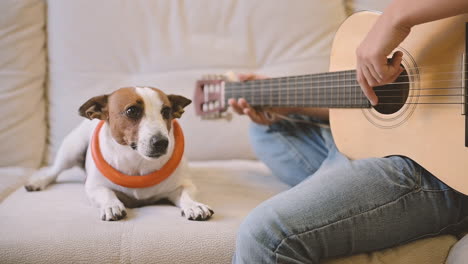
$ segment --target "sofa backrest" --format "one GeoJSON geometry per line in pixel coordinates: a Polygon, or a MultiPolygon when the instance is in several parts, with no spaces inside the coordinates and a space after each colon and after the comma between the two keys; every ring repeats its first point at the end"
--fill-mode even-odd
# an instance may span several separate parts
{"type": "Polygon", "coordinates": [[[393,0],[345,0],[346,7],[349,12],[355,12],[365,10],[376,11],[380,11],[380,12],[384,11],[385,7],[393,0]]]}
{"type": "MultiPolygon", "coordinates": [[[[330,45],[335,31],[346,15],[345,6],[350,11],[365,9],[382,10],[391,0],[298,0],[292,1],[274,0],[232,0],[228,1],[206,0],[197,1],[109,0],[96,1],[90,0],[69,1],[53,0],[2,0],[0,4],[0,10],[4,11],[0,17],[0,105],[3,115],[0,125],[0,166],[21,166],[36,167],[44,160],[50,161],[63,138],[81,119],[77,114],[77,108],[91,96],[109,92],[121,86],[132,85],[145,85],[158,87],[169,93],[176,93],[191,97],[195,80],[204,74],[221,73],[230,70],[241,72],[255,72],[270,76],[277,76],[327,71],[330,45]],[[48,142],[48,158],[44,159],[45,148],[48,142]]],[[[192,160],[239,158],[253,158],[247,135],[248,118],[235,116],[232,122],[220,121],[202,121],[194,115],[193,107],[189,106],[181,121],[187,138],[187,155],[192,160]]]]}
{"type": "MultiPolygon", "coordinates": [[[[49,102],[51,157],[62,139],[81,119],[77,114],[77,108],[90,97],[110,92],[120,87],[132,85],[158,87],[166,92],[192,97],[195,81],[205,74],[219,74],[231,70],[239,72],[256,72],[270,76],[288,75],[327,71],[330,46],[335,31],[345,17],[343,0],[298,0],[292,1],[274,0],[233,0],[165,1],[143,0],[84,0],[76,1],[48,0],[48,11],[49,84],[48,88],[49,102]]],[[[248,121],[246,117],[235,116],[231,122],[222,121],[202,121],[194,115],[193,106],[189,106],[180,122],[185,132],[187,145],[186,152],[190,160],[253,158],[248,141],[248,121]]]]}
{"type": "Polygon", "coordinates": [[[11,166],[37,167],[42,161],[46,143],[46,120],[44,88],[46,73],[46,53],[45,16],[46,6],[43,0],[1,0],[0,5],[0,108],[1,112],[0,133],[0,167],[11,166]]]}

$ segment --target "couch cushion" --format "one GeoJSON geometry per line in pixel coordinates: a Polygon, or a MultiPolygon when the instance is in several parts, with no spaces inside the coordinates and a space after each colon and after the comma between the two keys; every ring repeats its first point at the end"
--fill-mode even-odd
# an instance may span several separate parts
{"type": "Polygon", "coordinates": [[[451,250],[446,263],[449,264],[462,264],[467,262],[468,258],[468,234],[465,234],[465,236],[455,244],[451,250]]]}
{"type": "Polygon", "coordinates": [[[99,211],[88,202],[83,183],[84,176],[80,170],[73,169],[58,177],[58,183],[40,192],[27,193],[22,187],[11,195],[0,204],[0,258],[2,263],[229,263],[235,246],[235,237],[238,226],[247,213],[262,201],[287,188],[271,175],[266,167],[258,162],[227,161],[191,164],[191,169],[195,183],[199,191],[198,200],[211,206],[215,212],[213,218],[204,222],[189,221],[180,215],[180,210],[172,205],[161,204],[128,210],[128,216],[124,221],[106,222],[99,219],[99,211]]]}
{"type": "MultiPolygon", "coordinates": [[[[159,87],[168,92],[192,97],[195,80],[206,74],[224,73],[228,70],[248,72],[255,71],[272,76],[309,73],[328,70],[329,51],[334,32],[345,17],[343,0],[258,1],[242,0],[219,1],[215,0],[196,1],[110,0],[97,1],[91,0],[72,1],[50,0],[48,4],[48,36],[50,67],[50,136],[52,156],[64,136],[79,122],[78,107],[92,96],[107,93],[121,86],[144,85],[159,87]]],[[[190,160],[242,158],[254,158],[247,139],[247,118],[236,117],[229,123],[222,121],[203,121],[194,116],[193,106],[189,106],[181,121],[187,138],[187,155],[190,160]]]]}
{"type": "MultiPolygon", "coordinates": [[[[0,204],[0,259],[6,263],[193,263],[230,263],[234,248],[237,229],[242,220],[257,204],[288,187],[278,182],[261,163],[249,161],[225,161],[223,162],[203,162],[191,163],[191,169],[194,181],[199,191],[198,196],[199,200],[213,207],[215,214],[211,220],[204,222],[189,221],[180,216],[180,211],[174,206],[163,204],[127,210],[129,214],[125,220],[114,222],[105,222],[100,220],[98,210],[90,205],[84,191],[82,171],[74,169],[60,175],[57,183],[40,192],[28,193],[21,187],[0,204]]],[[[451,246],[457,241],[454,236],[441,236],[417,241],[397,247],[377,252],[327,260],[326,264],[370,264],[443,263],[451,246]]],[[[462,259],[464,247],[462,243],[451,259],[462,259]]],[[[4,173],[17,174],[21,169],[0,171],[0,176],[5,176],[4,173]]]]}
{"type": "Polygon", "coordinates": [[[0,202],[20,187],[22,187],[27,181],[27,180],[33,172],[34,170],[29,168],[19,167],[0,167],[0,202]]]}
{"type": "Polygon", "coordinates": [[[44,92],[44,84],[46,72],[45,31],[45,4],[43,0],[26,0],[22,1],[12,0],[1,0],[0,5],[1,14],[0,19],[0,104],[2,111],[0,126],[0,136],[2,144],[0,144],[0,166],[21,166],[36,167],[42,162],[46,140],[46,132],[44,92]]]}
{"type": "Polygon", "coordinates": [[[383,12],[386,7],[392,0],[345,0],[345,2],[348,12],[352,13],[364,10],[373,11],[378,11],[383,12]]]}
{"type": "Polygon", "coordinates": [[[440,236],[418,240],[407,244],[387,249],[366,254],[360,254],[349,257],[330,259],[324,262],[324,264],[414,264],[418,263],[431,264],[437,264],[444,263],[451,248],[457,241],[457,237],[450,235],[443,235],[440,236]]]}

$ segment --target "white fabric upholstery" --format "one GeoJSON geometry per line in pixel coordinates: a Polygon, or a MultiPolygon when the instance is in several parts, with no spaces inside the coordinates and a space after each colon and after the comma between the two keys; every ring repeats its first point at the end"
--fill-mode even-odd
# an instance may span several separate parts
{"type": "Polygon", "coordinates": [[[468,262],[468,234],[466,234],[463,238],[456,243],[450,251],[446,263],[449,264],[464,264],[468,262]]]}
{"type": "MultiPolygon", "coordinates": [[[[220,73],[230,70],[246,72],[255,71],[272,76],[327,71],[330,45],[335,31],[345,17],[342,0],[263,1],[237,0],[226,1],[210,0],[197,1],[109,0],[98,1],[90,0],[73,1],[49,0],[48,5],[48,33],[50,81],[49,85],[51,144],[53,153],[64,136],[79,122],[78,107],[92,96],[103,94],[122,86],[143,85],[158,87],[169,93],[176,93],[192,97],[195,80],[205,74],[220,73]]],[[[242,158],[253,158],[247,138],[247,119],[236,117],[229,124],[225,121],[203,121],[194,116],[193,106],[191,104],[181,120],[188,143],[186,152],[190,160],[242,158]]]]}
{"type": "Polygon", "coordinates": [[[350,12],[355,12],[365,10],[378,11],[383,12],[385,8],[391,1],[392,0],[377,0],[379,1],[373,0],[345,0],[345,3],[347,7],[350,12]]]}
{"type": "MultiPolygon", "coordinates": [[[[330,259],[323,262],[323,264],[420,264],[439,264],[444,263],[451,248],[457,241],[457,237],[450,235],[442,235],[439,236],[417,240],[406,244],[382,250],[369,253],[358,254],[350,257],[330,259]]],[[[465,262],[460,262],[459,264],[467,263],[465,262]]]]}
{"type": "MultiPolygon", "coordinates": [[[[18,189],[0,204],[0,262],[5,263],[181,263],[230,263],[234,249],[236,232],[241,221],[257,204],[287,188],[271,175],[262,163],[251,161],[223,161],[221,162],[198,162],[190,164],[193,177],[199,191],[197,197],[200,201],[210,205],[215,211],[214,217],[206,222],[189,221],[180,216],[180,210],[172,205],[162,204],[127,210],[129,214],[126,219],[118,222],[104,222],[99,219],[98,209],[91,206],[84,191],[84,176],[81,170],[73,169],[59,176],[58,183],[40,192],[27,193],[23,188],[18,189]]],[[[442,236],[418,241],[405,245],[382,251],[325,261],[328,264],[379,264],[442,263],[448,253],[449,248],[457,241],[454,236],[442,236]]],[[[461,259],[465,254],[461,245],[451,259],[461,259]]],[[[0,171],[0,179],[7,173],[12,174],[20,172],[12,170],[8,171],[0,171]]]]}
{"type": "Polygon", "coordinates": [[[1,109],[0,136],[1,140],[0,149],[0,166],[19,166],[36,167],[42,162],[46,139],[45,105],[44,98],[44,83],[46,71],[45,34],[45,3],[41,0],[26,0],[22,1],[10,0],[1,0],[0,5],[0,104],[1,109]]]}
{"type": "Polygon", "coordinates": [[[7,197],[17,189],[23,187],[29,177],[34,171],[33,169],[18,167],[0,167],[0,202],[7,197]]]}
{"type": "Polygon", "coordinates": [[[59,177],[58,183],[41,192],[27,193],[23,187],[19,189],[0,204],[0,262],[5,263],[167,263],[229,263],[235,246],[235,234],[242,219],[259,203],[287,187],[278,182],[261,163],[253,161],[225,161],[190,164],[194,181],[199,191],[197,196],[200,201],[212,206],[215,212],[214,218],[204,222],[189,221],[180,215],[180,210],[172,205],[165,204],[129,209],[126,220],[115,222],[105,222],[99,219],[98,209],[91,206],[84,191],[83,176],[79,170],[72,170],[59,177]]]}

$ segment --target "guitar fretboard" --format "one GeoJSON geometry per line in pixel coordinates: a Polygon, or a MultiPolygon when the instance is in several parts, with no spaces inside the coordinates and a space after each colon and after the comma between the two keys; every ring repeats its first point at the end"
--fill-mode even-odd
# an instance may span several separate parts
{"type": "Polygon", "coordinates": [[[335,108],[367,108],[371,106],[368,100],[362,91],[356,79],[356,74],[355,70],[344,71],[275,78],[242,82],[227,82],[225,85],[225,99],[234,98],[245,98],[251,106],[274,107],[312,107],[335,108]]]}

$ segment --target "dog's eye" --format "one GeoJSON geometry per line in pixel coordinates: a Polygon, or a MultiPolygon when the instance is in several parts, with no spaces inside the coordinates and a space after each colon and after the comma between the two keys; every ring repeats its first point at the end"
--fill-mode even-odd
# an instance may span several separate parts
{"type": "Polygon", "coordinates": [[[142,110],[140,107],[134,106],[129,106],[131,107],[127,108],[125,112],[126,116],[132,119],[137,119],[141,116],[142,110]]]}
{"type": "Polygon", "coordinates": [[[164,119],[168,119],[172,116],[171,115],[172,112],[170,107],[164,107],[161,109],[161,113],[164,119]]]}

